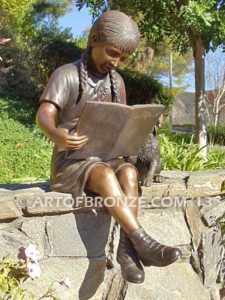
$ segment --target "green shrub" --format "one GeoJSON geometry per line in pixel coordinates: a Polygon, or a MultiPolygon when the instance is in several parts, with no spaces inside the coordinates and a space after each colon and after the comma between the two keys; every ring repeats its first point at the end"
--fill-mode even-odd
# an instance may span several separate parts
{"type": "Polygon", "coordinates": [[[201,170],[208,169],[215,167],[215,163],[210,160],[204,160],[201,156],[201,149],[191,141],[187,144],[184,139],[179,143],[170,140],[166,135],[162,134],[160,137],[160,146],[163,163],[164,169],[167,170],[191,171],[197,171],[201,170]]]}
{"type": "Polygon", "coordinates": [[[188,144],[189,143],[193,140],[193,136],[189,134],[185,133],[177,133],[172,131],[167,123],[164,123],[160,129],[159,128],[158,134],[160,135],[164,135],[168,137],[170,141],[171,141],[178,144],[182,143],[182,141],[183,141],[188,144]]]}
{"type": "Polygon", "coordinates": [[[222,124],[215,127],[216,126],[208,126],[207,129],[208,141],[212,144],[214,144],[225,145],[225,124],[222,124]]]}
{"type": "Polygon", "coordinates": [[[20,181],[28,181],[40,179],[49,179],[49,174],[51,151],[51,144],[44,138],[40,139],[40,135],[33,131],[33,132],[18,122],[11,119],[0,119],[0,138],[1,142],[0,153],[0,183],[20,181]]]}
{"type": "Polygon", "coordinates": [[[154,103],[163,104],[169,109],[173,103],[174,99],[170,93],[168,88],[164,86],[156,80],[142,73],[125,68],[123,69],[119,69],[118,71],[121,75],[124,80],[126,88],[127,100],[129,105],[137,104],[154,103]]]}
{"type": "Polygon", "coordinates": [[[67,41],[72,39],[72,35],[69,29],[61,29],[53,23],[51,25],[43,24],[37,28],[35,30],[32,34],[28,35],[26,39],[16,37],[3,47],[0,47],[0,55],[4,61],[4,68],[1,70],[7,83],[4,87],[0,82],[1,90],[9,92],[11,95],[26,99],[33,100],[33,101],[39,97],[50,73],[59,65],[73,61],[79,56],[82,50],[73,43],[67,41]]]}
{"type": "Polygon", "coordinates": [[[225,147],[217,145],[209,145],[208,148],[208,152],[207,157],[208,155],[208,160],[215,163],[215,168],[225,168],[225,147]]]}
{"type": "Polygon", "coordinates": [[[83,49],[82,49],[77,46],[72,42],[63,41],[59,40],[52,40],[54,41],[50,41],[43,47],[42,54],[42,58],[45,69],[48,71],[48,77],[55,69],[64,64],[70,63],[79,59],[80,59],[83,52],[83,49]]]}
{"type": "Polygon", "coordinates": [[[217,145],[208,145],[207,150],[207,159],[203,159],[200,154],[200,150],[199,146],[193,143],[193,136],[189,134],[185,134],[172,132],[167,124],[165,124],[160,128],[159,133],[160,146],[164,167],[164,169],[169,170],[194,171],[211,169],[220,168],[225,168],[225,148],[221,146],[217,145]]]}
{"type": "Polygon", "coordinates": [[[0,99],[0,139],[1,143],[0,150],[0,183],[31,181],[42,179],[48,179],[49,177],[50,161],[52,146],[46,138],[41,133],[34,123],[34,116],[35,112],[31,109],[29,111],[27,105],[22,102],[15,101],[8,99],[0,99]]]}

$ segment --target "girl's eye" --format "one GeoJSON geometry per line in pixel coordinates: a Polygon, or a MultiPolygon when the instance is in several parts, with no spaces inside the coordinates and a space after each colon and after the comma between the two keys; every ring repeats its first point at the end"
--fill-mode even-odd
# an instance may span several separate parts
{"type": "Polygon", "coordinates": [[[107,54],[112,57],[118,57],[120,54],[113,50],[106,50],[107,54]]]}

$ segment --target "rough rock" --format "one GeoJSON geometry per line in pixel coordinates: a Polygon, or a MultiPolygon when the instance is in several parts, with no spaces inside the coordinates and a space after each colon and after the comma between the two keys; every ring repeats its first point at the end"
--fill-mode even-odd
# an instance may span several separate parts
{"type": "Polygon", "coordinates": [[[40,262],[40,265],[42,273],[41,277],[31,282],[27,281],[24,285],[29,290],[32,285],[32,290],[35,294],[37,298],[41,296],[47,291],[48,287],[55,282],[54,286],[57,288],[57,295],[60,299],[64,300],[87,299],[92,299],[97,300],[101,299],[104,287],[103,283],[106,264],[105,259],[92,259],[82,258],[78,259],[74,258],[67,258],[52,258],[46,259],[40,262]],[[71,282],[71,287],[67,289],[60,285],[56,283],[68,276],[71,282]]]}
{"type": "Polygon", "coordinates": [[[191,200],[187,202],[186,216],[188,224],[192,237],[192,241],[194,249],[195,250],[197,250],[200,244],[201,240],[201,217],[199,209],[195,203],[195,202],[191,200]]]}
{"type": "Polygon", "coordinates": [[[6,220],[4,221],[15,219],[21,216],[22,215],[21,213],[16,207],[13,201],[8,201],[6,202],[0,201],[0,223],[2,220],[6,220]]]}
{"type": "Polygon", "coordinates": [[[190,240],[191,238],[190,233],[186,224],[183,212],[175,209],[170,210],[158,209],[160,210],[153,209],[155,210],[148,210],[143,212],[143,214],[140,214],[140,221],[143,226],[146,230],[152,237],[160,242],[170,246],[179,245],[183,245],[190,244],[190,240]]]}
{"type": "Polygon", "coordinates": [[[51,249],[49,256],[66,256],[70,257],[74,256],[79,257],[105,257],[105,248],[108,241],[109,231],[110,233],[111,218],[109,214],[100,213],[96,216],[94,213],[82,214],[71,214],[73,213],[64,215],[51,217],[47,222],[46,230],[50,245],[51,249]]]}
{"type": "Polygon", "coordinates": [[[211,207],[204,207],[201,211],[203,219],[206,221],[209,226],[213,225],[217,223],[222,220],[225,216],[225,199],[221,199],[223,200],[218,201],[211,207]]]}
{"type": "Polygon", "coordinates": [[[202,255],[203,253],[202,263],[204,267],[204,284],[206,288],[210,288],[214,286],[216,282],[220,269],[224,255],[224,246],[222,245],[221,234],[220,230],[214,230],[212,229],[206,233],[203,233],[202,242],[202,255]]]}
{"type": "Polygon", "coordinates": [[[146,269],[146,275],[145,284],[137,286],[130,284],[128,288],[125,300],[132,300],[136,299],[147,300],[206,300],[211,300],[209,291],[203,288],[202,284],[198,276],[193,270],[189,264],[185,263],[182,264],[176,263],[166,267],[162,268],[152,267],[146,269]]]}

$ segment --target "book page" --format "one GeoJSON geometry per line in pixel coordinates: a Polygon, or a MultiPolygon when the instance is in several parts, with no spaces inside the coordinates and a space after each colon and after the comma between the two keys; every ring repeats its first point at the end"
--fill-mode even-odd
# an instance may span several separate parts
{"type": "Polygon", "coordinates": [[[119,137],[112,150],[110,155],[114,156],[118,148],[119,148],[121,152],[125,156],[136,155],[141,146],[143,145],[147,137],[152,131],[164,109],[164,106],[151,104],[144,105],[134,105],[132,108],[131,114],[119,137]]]}
{"type": "Polygon", "coordinates": [[[98,157],[105,161],[122,156],[126,156],[135,155],[156,123],[160,115],[164,111],[164,106],[151,104],[130,106],[116,103],[106,102],[87,101],[81,115],[76,131],[80,135],[86,135],[90,139],[84,147],[76,151],[68,151],[66,157],[73,159],[85,159],[89,157],[98,157]]]}
{"type": "Polygon", "coordinates": [[[90,157],[100,157],[104,160],[108,154],[111,150],[118,139],[121,131],[122,131],[127,121],[130,109],[126,105],[108,102],[104,102],[88,101],[83,110],[81,114],[81,117],[78,123],[76,131],[79,135],[86,135],[89,139],[86,145],[82,148],[76,151],[70,151],[69,154],[71,158],[82,159],[90,157]]]}

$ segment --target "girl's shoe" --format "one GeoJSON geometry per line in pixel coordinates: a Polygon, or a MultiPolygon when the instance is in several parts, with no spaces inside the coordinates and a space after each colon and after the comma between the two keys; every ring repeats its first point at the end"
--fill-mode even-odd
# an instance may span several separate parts
{"type": "Polygon", "coordinates": [[[133,244],[139,258],[145,267],[146,266],[160,266],[158,267],[166,266],[173,263],[174,262],[181,257],[182,253],[181,253],[180,249],[164,245],[151,238],[144,230],[142,227],[128,235],[133,244]]]}
{"type": "Polygon", "coordinates": [[[117,260],[121,267],[121,272],[124,279],[129,282],[136,283],[142,283],[144,282],[145,274],[142,266],[139,260],[136,252],[131,241],[123,229],[121,229],[120,232],[120,239],[118,248],[117,253],[117,260]]]}

